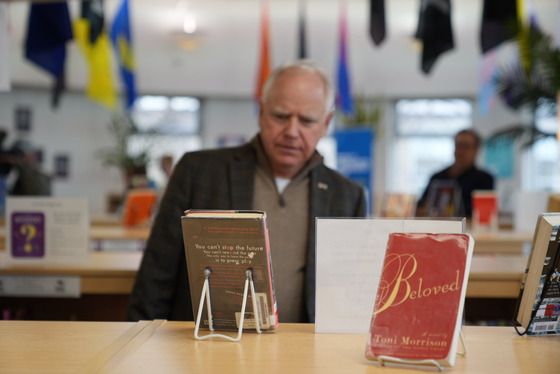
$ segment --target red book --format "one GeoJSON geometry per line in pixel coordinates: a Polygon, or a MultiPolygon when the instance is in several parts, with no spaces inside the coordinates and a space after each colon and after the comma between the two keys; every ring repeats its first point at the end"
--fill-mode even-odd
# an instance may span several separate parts
{"type": "Polygon", "coordinates": [[[125,227],[144,226],[149,226],[157,201],[157,194],[154,190],[148,189],[133,189],[127,192],[126,197],[123,216],[123,223],[125,227]]]}
{"type": "Polygon", "coordinates": [[[445,366],[453,366],[455,360],[458,337],[460,332],[463,308],[468,276],[474,243],[473,238],[465,234],[394,233],[389,235],[386,253],[375,303],[366,350],[366,359],[377,360],[382,356],[414,361],[434,360],[445,366]]]}
{"type": "Polygon", "coordinates": [[[496,191],[475,190],[477,191],[473,191],[472,198],[473,211],[472,212],[472,222],[473,230],[477,231],[482,229],[491,230],[497,230],[498,226],[498,197],[496,191]]]}

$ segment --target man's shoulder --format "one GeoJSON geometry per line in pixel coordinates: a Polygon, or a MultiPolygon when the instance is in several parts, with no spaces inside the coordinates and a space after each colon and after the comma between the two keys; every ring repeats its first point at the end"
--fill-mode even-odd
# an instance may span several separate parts
{"type": "Polygon", "coordinates": [[[194,163],[214,160],[219,161],[241,160],[250,157],[254,152],[254,147],[249,143],[240,146],[223,148],[221,148],[200,150],[186,153],[182,156],[183,162],[194,163]]]}
{"type": "Polygon", "coordinates": [[[493,178],[493,175],[487,171],[483,169],[478,168],[476,167],[475,169],[478,174],[485,177],[492,178],[493,178]]]}
{"type": "Polygon", "coordinates": [[[430,179],[432,180],[451,179],[451,178],[449,175],[449,171],[450,167],[447,167],[443,169],[434,173],[431,177],[430,179]]]}

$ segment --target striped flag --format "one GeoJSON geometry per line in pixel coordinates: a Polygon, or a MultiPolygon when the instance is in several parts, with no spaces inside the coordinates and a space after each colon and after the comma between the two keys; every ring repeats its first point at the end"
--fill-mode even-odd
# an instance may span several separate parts
{"type": "Polygon", "coordinates": [[[498,67],[496,50],[490,50],[481,57],[481,63],[480,84],[478,96],[478,109],[480,114],[484,116],[488,115],[495,104],[496,98],[493,79],[498,67]]]}
{"type": "Polygon", "coordinates": [[[132,46],[132,37],[130,23],[129,0],[123,0],[116,14],[110,33],[110,37],[114,47],[118,58],[121,77],[126,92],[125,109],[130,110],[137,96],[135,81],[135,64],[132,46]]]}
{"type": "Polygon", "coordinates": [[[271,71],[270,51],[269,40],[269,7],[268,0],[261,0],[261,11],[260,34],[260,54],[256,88],[254,97],[255,101],[259,102],[261,98],[263,87],[271,71]]]}
{"type": "Polygon", "coordinates": [[[83,52],[89,66],[89,75],[86,93],[88,97],[110,109],[114,109],[116,102],[116,94],[112,76],[110,48],[110,42],[104,24],[103,0],[92,0],[81,2],[81,16],[74,22],[74,32],[76,40],[83,52]]]}
{"type": "Polygon", "coordinates": [[[339,32],[339,47],[337,75],[337,94],[336,101],[338,109],[342,111],[345,115],[352,116],[354,113],[354,107],[352,95],[350,78],[348,70],[347,53],[347,38],[346,5],[345,1],[343,0],[340,3],[339,32]]]}

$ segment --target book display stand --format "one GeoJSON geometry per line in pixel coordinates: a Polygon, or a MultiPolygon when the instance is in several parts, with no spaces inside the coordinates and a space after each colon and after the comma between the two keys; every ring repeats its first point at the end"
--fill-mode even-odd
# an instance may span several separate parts
{"type": "Polygon", "coordinates": [[[206,300],[208,323],[210,331],[214,332],[210,292],[210,275],[212,271],[211,267],[204,268],[204,281],[196,321],[194,335],[197,340],[202,340],[210,338],[221,338],[235,342],[240,341],[242,336],[245,313],[248,295],[248,289],[250,288],[251,295],[255,319],[255,328],[258,333],[261,333],[259,313],[257,305],[253,277],[253,271],[249,267],[246,271],[246,277],[245,281],[242,306],[238,326],[239,326],[237,335],[235,338],[227,335],[210,333],[201,337],[198,333],[203,311],[204,303],[206,300]]]}
{"type": "MultiPolygon", "coordinates": [[[[537,313],[542,305],[544,298],[548,291],[551,284],[551,279],[553,278],[553,274],[554,268],[552,268],[547,275],[543,283],[542,291],[535,306],[531,313],[531,317],[528,326],[524,331],[520,331],[519,328],[521,326],[518,322],[514,321],[514,327],[517,334],[521,336],[526,335],[531,335],[535,333],[531,328],[532,325],[537,313]]],[[[518,299],[518,303],[519,303],[521,299],[518,299]]]]}
{"type": "MultiPolygon", "coordinates": [[[[438,361],[434,359],[430,360],[431,359],[425,360],[413,360],[397,358],[383,355],[376,358],[380,362],[381,366],[385,366],[385,362],[390,362],[399,364],[410,365],[425,365],[432,366],[436,367],[439,372],[443,372],[444,368],[438,361]]],[[[456,353],[462,356],[466,356],[466,346],[462,330],[459,335],[459,340],[464,350],[456,353]]]]}

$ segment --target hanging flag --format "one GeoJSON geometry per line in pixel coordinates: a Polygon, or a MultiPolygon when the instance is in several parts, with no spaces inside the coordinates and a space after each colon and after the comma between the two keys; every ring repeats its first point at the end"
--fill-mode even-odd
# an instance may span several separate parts
{"type": "Polygon", "coordinates": [[[116,14],[110,33],[110,37],[117,54],[120,70],[121,78],[126,91],[125,109],[130,110],[136,98],[135,76],[134,73],[135,65],[132,47],[132,37],[130,25],[129,0],[123,0],[116,14]]]}
{"type": "Polygon", "coordinates": [[[269,7],[268,0],[261,0],[261,11],[260,34],[260,54],[256,88],[254,98],[256,102],[260,101],[264,84],[269,75],[271,70],[269,38],[269,7]]]}
{"type": "Polygon", "coordinates": [[[517,0],[484,0],[480,36],[481,48],[483,53],[485,53],[506,41],[515,37],[519,29],[518,16],[517,0]]]}
{"type": "Polygon", "coordinates": [[[110,47],[110,42],[104,24],[103,0],[81,1],[81,14],[74,24],[74,32],[76,41],[82,50],[89,66],[89,75],[86,93],[88,97],[110,109],[115,108],[116,98],[116,94],[112,78],[110,47]]]}
{"type": "Polygon", "coordinates": [[[441,54],[454,48],[453,34],[451,23],[451,5],[450,0],[422,0],[421,5],[418,26],[415,37],[422,42],[421,70],[426,74],[430,73],[436,61],[441,54]]]}
{"type": "Polygon", "coordinates": [[[299,0],[299,6],[298,39],[298,43],[299,47],[298,52],[298,59],[304,59],[308,58],[307,52],[306,33],[306,12],[305,8],[306,4],[306,0],[299,0]]]}
{"type": "Polygon", "coordinates": [[[342,111],[346,115],[351,117],[354,113],[354,105],[353,103],[350,78],[348,70],[347,53],[347,33],[346,10],[346,2],[343,0],[340,3],[339,32],[339,49],[337,75],[337,94],[336,101],[338,109],[342,111]]]}
{"type": "Polygon", "coordinates": [[[482,56],[481,70],[480,79],[480,85],[478,97],[478,105],[479,113],[483,116],[488,115],[495,104],[496,100],[496,94],[493,80],[498,68],[497,57],[497,53],[495,50],[491,50],[482,56]]]}
{"type": "Polygon", "coordinates": [[[385,0],[370,0],[370,23],[369,27],[370,35],[377,46],[381,44],[385,38],[386,34],[385,11],[385,0]]]}
{"type": "Polygon", "coordinates": [[[64,70],[66,54],[66,43],[73,38],[72,28],[67,2],[54,2],[52,3],[31,3],[30,8],[27,33],[25,43],[25,57],[52,75],[54,79],[52,102],[53,107],[58,107],[60,96],[65,87],[65,74],[64,70]]]}

